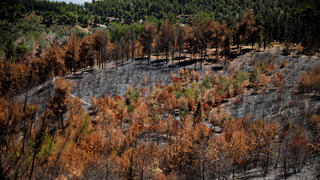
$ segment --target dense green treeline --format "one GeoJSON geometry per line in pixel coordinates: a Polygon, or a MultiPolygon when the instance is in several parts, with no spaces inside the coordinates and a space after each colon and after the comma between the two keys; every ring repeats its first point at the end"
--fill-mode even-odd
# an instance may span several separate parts
{"type": "MultiPolygon", "coordinates": [[[[50,22],[57,21],[61,23],[79,23],[83,24],[98,23],[105,23],[107,17],[113,17],[121,19],[126,23],[136,22],[149,16],[153,16],[157,19],[165,19],[171,15],[176,16],[180,14],[185,14],[190,15],[202,12],[213,15],[215,19],[220,22],[224,20],[230,25],[235,23],[243,14],[249,10],[253,10],[257,19],[263,24],[271,23],[270,25],[275,28],[285,29],[288,25],[293,24],[297,25],[298,21],[302,24],[310,24],[319,17],[319,2],[315,0],[309,0],[305,1],[297,0],[228,0],[225,1],[217,0],[210,1],[206,0],[166,0],[162,1],[152,0],[103,0],[99,1],[95,0],[91,3],[86,3],[83,5],[61,2],[53,2],[46,0],[13,0],[15,1],[2,2],[2,5],[10,7],[2,8],[2,11],[7,11],[11,12],[15,9],[17,14],[26,11],[35,11],[45,19],[50,22]]],[[[12,15],[15,13],[9,13],[12,15]]]]}
{"type": "Polygon", "coordinates": [[[103,0],[99,1],[95,0],[91,3],[86,3],[83,5],[61,2],[56,2],[45,0],[6,0],[0,3],[1,8],[0,13],[2,22],[0,26],[1,34],[1,50],[8,54],[13,54],[17,57],[20,51],[24,52],[31,48],[30,44],[27,49],[24,44],[18,48],[17,38],[21,35],[13,31],[16,29],[21,30],[19,23],[24,24],[23,28],[30,28],[22,32],[27,32],[38,33],[42,27],[26,25],[21,18],[33,13],[41,18],[35,22],[50,27],[58,25],[67,25],[72,27],[79,24],[83,27],[95,27],[99,24],[107,25],[111,29],[115,27],[120,30],[110,34],[116,36],[111,39],[119,38],[118,40],[125,34],[121,32],[121,29],[126,29],[127,24],[136,24],[147,20],[152,21],[157,25],[158,29],[164,21],[164,19],[169,19],[172,24],[179,22],[182,23],[192,24],[192,18],[200,15],[212,18],[220,23],[225,22],[229,28],[237,29],[236,25],[244,14],[250,10],[253,11],[259,34],[257,35],[262,43],[266,46],[276,40],[286,43],[302,43],[304,47],[317,47],[320,43],[320,35],[318,30],[320,29],[320,5],[319,1],[313,0],[302,1],[298,0],[215,0],[211,1],[205,0],[166,0],[162,1],[152,0],[103,0]],[[12,52],[12,46],[16,49],[14,54],[12,52]]]}
{"type": "MultiPolygon", "coordinates": [[[[276,39],[279,40],[289,40],[295,42],[301,41],[303,37],[303,32],[315,30],[319,28],[319,13],[320,5],[319,1],[313,0],[302,1],[296,0],[228,0],[224,1],[218,0],[211,1],[205,0],[166,0],[162,1],[152,0],[112,0],[94,1],[91,3],[86,3],[82,6],[73,4],[68,4],[61,2],[38,1],[22,0],[22,3],[27,10],[32,10],[39,11],[48,22],[57,21],[61,23],[65,23],[72,24],[78,22],[84,25],[95,23],[105,23],[107,17],[113,17],[118,18],[126,23],[136,22],[147,17],[152,16],[156,19],[165,19],[171,16],[175,17],[181,14],[185,14],[189,15],[196,14],[200,12],[210,14],[218,21],[226,21],[228,25],[235,25],[241,16],[249,10],[253,10],[257,20],[262,27],[265,36],[270,40],[276,39]]],[[[311,32],[312,37],[317,37],[315,32],[311,32]]]]}

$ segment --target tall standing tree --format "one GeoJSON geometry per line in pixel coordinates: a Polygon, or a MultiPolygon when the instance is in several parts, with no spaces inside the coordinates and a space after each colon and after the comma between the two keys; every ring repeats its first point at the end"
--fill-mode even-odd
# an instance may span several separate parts
{"type": "Polygon", "coordinates": [[[168,59],[169,53],[174,49],[175,43],[176,33],[174,28],[171,24],[167,18],[160,28],[160,49],[161,51],[165,51],[166,57],[166,59],[168,59]]]}
{"type": "MultiPolygon", "coordinates": [[[[207,38],[210,37],[212,33],[208,28],[207,25],[214,21],[206,14],[204,13],[198,13],[200,14],[196,14],[191,20],[192,24],[192,28],[194,37],[194,49],[195,51],[200,50],[200,57],[201,67],[202,69],[202,64],[203,56],[206,51],[208,44],[208,42],[211,41],[207,38]]],[[[196,68],[196,62],[195,64],[195,70],[196,68]]]]}
{"type": "Polygon", "coordinates": [[[224,62],[228,61],[227,60],[228,55],[229,56],[231,52],[232,36],[232,30],[227,30],[226,34],[226,38],[224,40],[223,45],[223,49],[225,57],[225,58],[224,62]]]}
{"type": "Polygon", "coordinates": [[[114,58],[116,66],[116,69],[118,69],[118,62],[121,57],[121,44],[119,43],[122,43],[118,40],[117,40],[113,43],[114,45],[114,50],[115,48],[114,54],[114,58]]]}
{"type": "Polygon", "coordinates": [[[94,44],[94,49],[96,53],[97,66],[98,65],[100,69],[101,67],[104,68],[104,64],[107,58],[107,44],[108,40],[107,36],[102,33],[102,31],[98,31],[93,34],[94,44]]]}
{"type": "Polygon", "coordinates": [[[131,25],[127,30],[124,36],[124,48],[126,56],[128,61],[131,55],[131,60],[133,63],[134,57],[135,59],[136,47],[136,42],[137,44],[136,36],[137,32],[136,31],[135,26],[131,25]]]}
{"type": "Polygon", "coordinates": [[[153,168],[156,163],[156,159],[158,150],[157,144],[149,145],[146,143],[142,143],[135,148],[134,155],[134,164],[135,172],[137,172],[137,174],[140,180],[144,179],[148,179],[152,177],[153,175],[153,168]]]}
{"type": "Polygon", "coordinates": [[[131,27],[130,30],[130,34],[131,48],[131,53],[132,63],[133,61],[135,56],[135,52],[136,46],[135,47],[136,41],[136,34],[133,27],[131,27]]]}
{"type": "Polygon", "coordinates": [[[154,37],[156,30],[157,30],[156,27],[153,22],[146,22],[143,29],[140,40],[143,47],[143,54],[147,54],[148,56],[148,65],[150,62],[151,54],[153,49],[153,45],[154,37]]]}
{"type": "Polygon", "coordinates": [[[169,43],[170,48],[171,52],[170,50],[171,54],[172,64],[173,65],[175,57],[175,53],[177,48],[177,30],[174,26],[170,34],[171,37],[169,43]]]}
{"type": "Polygon", "coordinates": [[[210,33],[207,34],[211,34],[211,37],[208,38],[212,40],[212,47],[213,45],[216,49],[216,60],[219,61],[220,59],[220,52],[227,35],[227,26],[225,22],[224,22],[221,24],[217,22],[213,22],[211,27],[212,27],[212,29],[210,33]]]}
{"type": "Polygon", "coordinates": [[[184,45],[185,39],[185,33],[184,29],[181,25],[177,25],[177,44],[179,55],[179,63],[181,58],[181,53],[184,48],[185,48],[185,43],[184,45]]]}
{"type": "Polygon", "coordinates": [[[125,34],[123,38],[123,44],[124,42],[123,51],[124,55],[125,53],[126,59],[128,62],[130,57],[130,52],[132,51],[131,47],[132,49],[131,35],[131,31],[132,30],[128,29],[125,34]]]}
{"type": "Polygon", "coordinates": [[[157,60],[159,60],[159,57],[161,53],[160,48],[161,43],[160,39],[160,35],[158,32],[155,36],[155,51],[156,55],[155,53],[156,59],[157,60]]]}
{"type": "Polygon", "coordinates": [[[90,36],[85,36],[82,40],[79,51],[80,63],[80,67],[83,68],[87,67],[88,66],[93,67],[94,65],[94,55],[93,42],[93,38],[90,36]]]}
{"type": "MultiPolygon", "coordinates": [[[[198,47],[199,45],[197,40],[195,36],[195,32],[193,27],[188,25],[184,27],[184,28],[186,35],[185,40],[186,48],[187,48],[190,53],[191,51],[191,60],[195,59],[194,56],[194,55],[198,49],[198,47]]],[[[196,59],[195,61],[195,70],[196,68],[196,59]]]]}
{"type": "Polygon", "coordinates": [[[236,42],[239,50],[241,50],[242,44],[247,42],[252,44],[253,46],[256,41],[257,41],[258,33],[257,35],[258,29],[255,22],[254,15],[253,11],[248,11],[241,19],[237,24],[236,26],[235,37],[236,42]]]}
{"type": "Polygon", "coordinates": [[[29,167],[34,166],[35,158],[37,158],[33,155],[38,153],[41,146],[42,140],[43,131],[46,127],[44,123],[40,121],[35,125],[35,120],[37,117],[38,106],[29,104],[12,104],[7,100],[3,98],[0,98],[0,146],[1,146],[0,153],[0,179],[13,179],[19,177],[23,177],[27,176],[32,177],[33,171],[34,170],[29,167]],[[30,142],[33,142],[33,146],[30,149],[30,142]],[[29,160],[29,161],[24,160],[27,155],[29,160]],[[38,126],[37,128],[34,126],[38,126]]]}
{"type": "Polygon", "coordinates": [[[70,37],[70,38],[67,43],[64,47],[65,51],[65,53],[64,57],[65,63],[68,69],[72,72],[73,70],[74,74],[79,68],[79,57],[80,41],[78,37],[74,34],[70,37]]]}
{"type": "MultiPolygon", "coordinates": [[[[51,77],[62,75],[65,71],[65,63],[62,58],[63,51],[62,50],[56,42],[55,44],[47,49],[46,50],[42,55],[40,59],[41,59],[42,62],[46,62],[45,66],[46,72],[50,74],[51,77]]],[[[40,74],[41,74],[45,72],[40,72],[40,74]]],[[[67,65],[71,65],[69,64],[67,63],[67,65]]]]}
{"type": "MultiPolygon", "coordinates": [[[[58,79],[54,81],[55,85],[55,90],[54,97],[47,103],[48,109],[51,113],[53,117],[53,119],[52,120],[60,122],[60,128],[63,130],[61,131],[65,131],[64,120],[63,116],[69,109],[70,97],[70,93],[72,89],[72,84],[64,79],[58,79]]],[[[57,122],[51,122],[54,124],[57,122]]]]}

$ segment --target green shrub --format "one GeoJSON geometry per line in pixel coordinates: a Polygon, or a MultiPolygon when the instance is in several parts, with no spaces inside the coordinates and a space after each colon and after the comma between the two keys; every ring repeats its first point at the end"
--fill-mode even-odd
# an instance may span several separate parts
{"type": "Polygon", "coordinates": [[[188,109],[184,109],[179,111],[179,116],[181,117],[185,117],[189,114],[189,110],[188,109]]]}
{"type": "Polygon", "coordinates": [[[221,86],[224,91],[230,90],[229,89],[231,85],[231,83],[227,78],[223,77],[220,77],[219,81],[219,85],[221,86]]]}
{"type": "Polygon", "coordinates": [[[224,90],[220,89],[222,90],[218,90],[217,92],[217,96],[219,96],[223,94],[224,92],[224,90]]]}
{"type": "Polygon", "coordinates": [[[130,113],[134,111],[135,109],[136,108],[132,105],[128,105],[127,110],[128,113],[130,113]]]}
{"type": "Polygon", "coordinates": [[[158,114],[156,110],[153,110],[152,113],[152,119],[153,123],[158,124],[160,119],[158,114]]]}
{"type": "Polygon", "coordinates": [[[246,79],[247,81],[247,76],[246,72],[242,71],[238,71],[236,75],[236,81],[238,84],[242,84],[246,79]]]}
{"type": "Polygon", "coordinates": [[[233,118],[231,115],[226,115],[223,117],[223,121],[227,121],[231,122],[233,118]]]}
{"type": "Polygon", "coordinates": [[[189,88],[186,88],[184,91],[184,95],[187,97],[192,97],[193,93],[193,89],[189,88]]]}
{"type": "Polygon", "coordinates": [[[136,101],[139,96],[140,96],[140,92],[142,92],[138,89],[131,89],[128,94],[128,96],[129,100],[134,101],[136,101]]]}
{"type": "Polygon", "coordinates": [[[91,133],[91,129],[90,131],[89,126],[91,120],[91,116],[88,114],[87,114],[84,120],[82,120],[80,124],[80,128],[79,132],[80,130],[80,135],[86,135],[91,133]]]}
{"type": "Polygon", "coordinates": [[[209,77],[205,77],[202,82],[201,81],[200,87],[208,89],[210,88],[210,78],[209,77]]]}
{"type": "Polygon", "coordinates": [[[47,157],[52,154],[55,150],[55,145],[53,139],[49,136],[45,136],[43,140],[42,147],[41,145],[41,150],[39,152],[37,156],[40,158],[43,157],[47,157]]]}
{"type": "Polygon", "coordinates": [[[183,93],[179,91],[175,91],[175,95],[176,99],[178,99],[184,96],[184,94],[183,93]]]}
{"type": "Polygon", "coordinates": [[[23,43],[19,44],[18,44],[15,51],[16,51],[17,56],[24,56],[28,51],[29,53],[29,47],[25,44],[21,44],[23,43]]]}
{"type": "Polygon", "coordinates": [[[200,93],[199,94],[199,89],[196,89],[194,94],[195,98],[198,98],[200,93]]]}
{"type": "Polygon", "coordinates": [[[257,79],[258,75],[258,71],[255,69],[251,71],[250,74],[249,78],[250,82],[255,82],[257,79]]]}

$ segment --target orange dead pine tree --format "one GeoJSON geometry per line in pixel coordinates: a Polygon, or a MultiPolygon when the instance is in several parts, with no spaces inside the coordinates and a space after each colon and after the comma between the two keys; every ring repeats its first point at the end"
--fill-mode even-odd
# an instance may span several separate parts
{"type": "Polygon", "coordinates": [[[176,36],[174,28],[170,23],[168,19],[167,18],[160,28],[160,50],[165,52],[167,61],[169,57],[169,54],[174,47],[174,44],[176,36]]]}
{"type": "Polygon", "coordinates": [[[65,50],[65,52],[64,57],[66,66],[70,71],[71,73],[73,70],[74,74],[80,67],[79,66],[79,56],[80,40],[77,36],[73,34],[67,42],[67,43],[64,48],[65,50]]]}
{"type": "Polygon", "coordinates": [[[94,65],[94,53],[93,44],[93,40],[92,36],[86,36],[82,39],[79,51],[80,64],[80,68],[84,68],[88,66],[93,67],[94,65]]]}
{"type": "Polygon", "coordinates": [[[144,26],[143,31],[141,34],[140,41],[143,47],[143,54],[147,54],[148,56],[148,65],[150,62],[151,55],[153,48],[153,44],[155,32],[157,31],[157,29],[153,22],[146,22],[144,26]]]}
{"type": "Polygon", "coordinates": [[[104,64],[107,58],[107,44],[108,40],[106,36],[100,31],[98,31],[93,34],[94,44],[94,46],[93,46],[96,53],[95,52],[96,56],[97,64],[98,65],[100,69],[101,67],[104,68],[104,64]]]}
{"type": "MultiPolygon", "coordinates": [[[[62,58],[63,54],[62,50],[61,49],[57,43],[55,43],[55,44],[47,49],[41,57],[40,59],[42,62],[46,62],[45,66],[46,68],[46,72],[49,72],[50,76],[52,77],[56,76],[61,75],[65,72],[65,63],[62,58]]],[[[42,73],[44,73],[43,71],[42,73]]]]}
{"type": "MultiPolygon", "coordinates": [[[[49,110],[51,110],[54,117],[54,120],[59,121],[60,121],[60,125],[63,132],[65,130],[63,116],[69,109],[70,93],[72,89],[72,84],[64,79],[58,79],[54,81],[55,85],[55,91],[54,96],[47,104],[49,110]]],[[[55,123],[57,122],[52,122],[55,123]]]]}

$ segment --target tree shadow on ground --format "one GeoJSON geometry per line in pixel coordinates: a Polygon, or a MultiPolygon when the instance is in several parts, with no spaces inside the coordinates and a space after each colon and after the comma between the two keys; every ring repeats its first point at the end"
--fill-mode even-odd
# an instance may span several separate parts
{"type": "Polygon", "coordinates": [[[79,74],[74,74],[71,76],[67,78],[73,80],[78,79],[82,79],[85,77],[81,74],[83,73],[79,74]]]}
{"type": "Polygon", "coordinates": [[[186,56],[183,56],[179,57],[175,57],[174,60],[183,60],[187,58],[186,56]]]}
{"type": "Polygon", "coordinates": [[[168,63],[169,61],[169,59],[163,58],[165,59],[160,59],[151,61],[152,66],[153,65],[155,64],[168,63]]]}
{"type": "Polygon", "coordinates": [[[214,66],[216,67],[211,67],[211,70],[214,71],[219,71],[223,70],[223,66],[214,66]]]}
{"type": "Polygon", "coordinates": [[[122,63],[121,60],[119,63],[118,61],[118,66],[123,66],[127,65],[131,63],[130,61],[126,61],[122,63]]]}
{"type": "Polygon", "coordinates": [[[178,62],[174,64],[176,65],[174,66],[183,67],[195,64],[197,62],[198,63],[201,61],[198,59],[192,59],[190,60],[186,60],[182,62],[178,62]]]}
{"type": "Polygon", "coordinates": [[[139,58],[134,58],[134,61],[139,61],[148,60],[148,58],[144,57],[137,57],[139,58]]]}
{"type": "Polygon", "coordinates": [[[209,58],[204,61],[206,62],[214,64],[217,63],[217,62],[216,58],[209,58]]]}
{"type": "Polygon", "coordinates": [[[243,48],[243,50],[242,48],[239,54],[239,55],[243,55],[250,52],[254,50],[255,49],[249,48],[243,48]]]}

